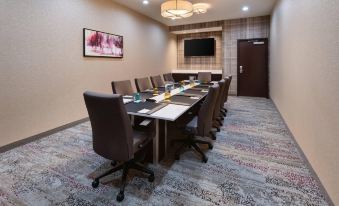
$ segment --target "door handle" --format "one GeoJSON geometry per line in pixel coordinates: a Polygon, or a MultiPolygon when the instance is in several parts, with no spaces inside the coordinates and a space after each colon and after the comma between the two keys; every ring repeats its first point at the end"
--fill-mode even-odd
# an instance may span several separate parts
{"type": "Polygon", "coordinates": [[[243,71],[243,66],[240,66],[240,73],[243,73],[244,69],[243,71]]]}

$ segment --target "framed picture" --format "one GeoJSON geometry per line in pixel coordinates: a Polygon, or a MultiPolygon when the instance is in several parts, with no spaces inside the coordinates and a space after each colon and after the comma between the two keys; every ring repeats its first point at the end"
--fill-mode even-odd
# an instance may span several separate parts
{"type": "Polygon", "coordinates": [[[112,34],[84,28],[83,31],[83,53],[85,57],[97,57],[118,58],[122,58],[123,56],[123,36],[117,35],[112,34]]]}

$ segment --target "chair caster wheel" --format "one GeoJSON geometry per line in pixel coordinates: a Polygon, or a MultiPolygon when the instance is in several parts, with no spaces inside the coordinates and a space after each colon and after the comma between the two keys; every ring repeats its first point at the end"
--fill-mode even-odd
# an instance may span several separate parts
{"type": "Polygon", "coordinates": [[[213,145],[208,145],[208,147],[211,151],[213,149],[213,145]]]}
{"type": "Polygon", "coordinates": [[[150,182],[154,182],[155,176],[154,178],[154,173],[153,175],[149,175],[148,180],[150,182]]]}
{"type": "Polygon", "coordinates": [[[175,160],[180,160],[180,156],[179,155],[175,155],[175,160]]]}
{"type": "Polygon", "coordinates": [[[119,192],[119,194],[118,194],[116,199],[119,203],[120,202],[124,199],[124,193],[123,192],[119,192]]]}
{"type": "Polygon", "coordinates": [[[111,164],[111,166],[114,166],[112,167],[116,166],[117,162],[116,161],[112,161],[111,164]]]}
{"type": "Polygon", "coordinates": [[[208,159],[207,157],[205,158],[203,158],[202,161],[203,163],[207,163],[208,159]]]}
{"type": "Polygon", "coordinates": [[[92,183],[92,187],[95,188],[97,188],[99,184],[99,180],[95,179],[92,183]]]}

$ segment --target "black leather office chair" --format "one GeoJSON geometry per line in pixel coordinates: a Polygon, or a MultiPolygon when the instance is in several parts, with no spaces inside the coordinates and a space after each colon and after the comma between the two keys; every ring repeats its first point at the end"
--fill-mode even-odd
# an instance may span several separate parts
{"type": "Polygon", "coordinates": [[[138,92],[140,92],[144,91],[148,89],[152,89],[152,87],[148,78],[149,77],[144,77],[146,78],[136,78],[135,80],[135,84],[138,92]]]}
{"type": "Polygon", "coordinates": [[[134,92],[130,80],[125,80],[123,81],[113,81],[111,82],[112,88],[114,94],[129,95],[133,95],[134,92]]]}
{"type": "MultiPolygon", "coordinates": [[[[220,127],[222,124],[222,113],[221,109],[223,104],[224,99],[224,94],[226,83],[224,79],[223,79],[218,82],[219,87],[219,91],[218,93],[216,102],[213,113],[213,129],[214,127],[217,131],[218,132],[220,131],[220,127]]],[[[211,131],[211,136],[214,141],[216,138],[215,132],[211,131]]]]}
{"type": "Polygon", "coordinates": [[[151,142],[152,137],[142,132],[134,131],[130,123],[130,120],[123,104],[122,96],[114,94],[108,95],[91,92],[84,92],[84,98],[92,128],[93,146],[94,151],[99,155],[107,159],[112,160],[113,163],[118,162],[122,163],[99,176],[91,183],[94,188],[98,187],[100,179],[112,173],[122,169],[123,170],[122,181],[119,194],[117,196],[117,201],[122,201],[124,198],[124,191],[126,184],[126,179],[129,169],[136,169],[149,174],[148,180],[151,182],[154,181],[154,172],[137,162],[141,159],[135,157],[135,153],[143,150],[148,143],[151,142]]]}
{"type": "Polygon", "coordinates": [[[165,84],[160,75],[156,75],[158,76],[151,76],[150,78],[154,89],[155,88],[161,87],[165,86],[165,84]]]}
{"type": "Polygon", "coordinates": [[[225,101],[223,102],[227,103],[229,94],[230,85],[232,81],[232,75],[228,76],[229,80],[228,84],[226,90],[227,88],[226,94],[227,94],[225,98],[225,101]]]}
{"type": "Polygon", "coordinates": [[[183,143],[175,153],[175,157],[178,161],[181,152],[184,147],[193,147],[197,152],[201,154],[202,158],[202,161],[206,163],[208,159],[198,145],[199,144],[207,144],[210,149],[214,148],[212,144],[206,137],[210,137],[210,132],[212,128],[213,118],[213,113],[219,89],[219,85],[212,85],[209,89],[207,96],[202,104],[198,113],[198,116],[194,117],[192,121],[187,124],[185,129],[187,133],[187,138],[183,139],[176,139],[171,143],[178,142],[183,143]]]}
{"type": "Polygon", "coordinates": [[[232,76],[231,75],[225,78],[226,84],[224,96],[223,101],[222,110],[221,108],[223,116],[226,116],[227,110],[224,106],[224,104],[228,101],[229,91],[230,85],[232,80],[232,76]]]}
{"type": "Polygon", "coordinates": [[[210,82],[212,78],[211,75],[212,77],[212,73],[210,72],[198,72],[198,80],[204,82],[210,82]]]}
{"type": "Polygon", "coordinates": [[[174,77],[173,79],[172,73],[165,73],[167,74],[163,74],[164,80],[170,82],[175,82],[174,77]]]}

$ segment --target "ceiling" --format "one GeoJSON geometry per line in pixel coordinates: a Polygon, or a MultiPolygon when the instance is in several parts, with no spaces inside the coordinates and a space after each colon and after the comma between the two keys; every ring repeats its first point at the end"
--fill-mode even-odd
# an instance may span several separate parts
{"type": "Polygon", "coordinates": [[[270,14],[275,4],[276,0],[188,0],[193,3],[206,3],[211,5],[206,14],[195,14],[191,17],[183,19],[178,20],[174,20],[163,18],[160,13],[161,2],[162,4],[166,0],[149,0],[149,5],[145,5],[141,2],[144,0],[112,0],[140,13],[150,17],[166,25],[171,26],[187,24],[206,22],[213,21],[230,19],[250,17],[266,15],[270,14]],[[249,6],[249,11],[245,12],[241,10],[243,6],[249,6]]]}

